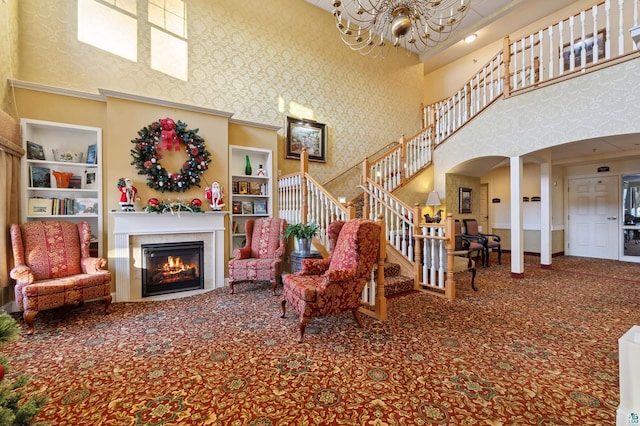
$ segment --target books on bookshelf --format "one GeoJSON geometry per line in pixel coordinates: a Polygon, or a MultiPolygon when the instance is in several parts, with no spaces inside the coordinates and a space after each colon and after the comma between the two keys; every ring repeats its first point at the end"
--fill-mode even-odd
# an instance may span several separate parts
{"type": "Polygon", "coordinates": [[[51,188],[51,172],[50,168],[46,167],[31,165],[30,167],[31,187],[44,188],[51,188]]]}
{"type": "Polygon", "coordinates": [[[266,215],[268,213],[267,210],[267,201],[268,200],[265,199],[261,200],[254,200],[253,203],[253,213],[256,214],[262,214],[266,215]]]}
{"type": "Polygon", "coordinates": [[[238,201],[233,201],[232,204],[232,213],[235,214],[241,214],[242,212],[242,202],[238,201]]]}
{"type": "Polygon", "coordinates": [[[98,198],[76,198],[75,201],[75,214],[98,214],[98,198]]]}

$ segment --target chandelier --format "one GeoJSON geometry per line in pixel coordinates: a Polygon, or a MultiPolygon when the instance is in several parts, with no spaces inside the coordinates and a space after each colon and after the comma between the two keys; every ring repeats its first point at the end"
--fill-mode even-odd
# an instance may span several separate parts
{"type": "Polygon", "coordinates": [[[424,52],[428,48],[432,47],[445,40],[455,31],[468,11],[471,0],[333,0],[333,14],[342,40],[353,50],[358,51],[363,55],[384,56],[391,47],[406,49],[407,54],[424,52]]]}

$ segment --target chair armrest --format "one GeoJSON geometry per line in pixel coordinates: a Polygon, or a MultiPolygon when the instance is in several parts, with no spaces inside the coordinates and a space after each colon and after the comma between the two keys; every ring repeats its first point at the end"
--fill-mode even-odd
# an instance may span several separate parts
{"type": "Polygon", "coordinates": [[[330,259],[317,259],[310,258],[306,259],[302,259],[301,265],[302,269],[296,274],[301,275],[320,275],[324,274],[327,270],[330,264],[330,259]]]}
{"type": "Polygon", "coordinates": [[[476,235],[466,234],[462,234],[463,238],[468,240],[469,241],[475,241],[481,244],[485,245],[487,240],[483,235],[476,235]]]}
{"type": "Polygon", "coordinates": [[[81,258],[81,268],[84,274],[95,274],[101,272],[106,265],[106,261],[104,258],[90,257],[81,258]]]}
{"type": "Polygon", "coordinates": [[[34,280],[34,276],[32,270],[28,266],[24,265],[16,265],[10,272],[10,277],[20,283],[27,284],[31,284],[34,280]]]}
{"type": "Polygon", "coordinates": [[[330,270],[326,271],[324,275],[327,282],[327,284],[333,283],[341,281],[351,281],[355,279],[356,275],[356,269],[339,270],[330,270]]]}
{"type": "Polygon", "coordinates": [[[491,234],[481,233],[480,235],[488,239],[487,237],[492,237],[495,242],[500,242],[501,240],[499,235],[495,234],[491,234]]]}
{"type": "Polygon", "coordinates": [[[238,260],[241,259],[248,259],[250,256],[251,251],[251,247],[249,246],[245,246],[245,247],[234,249],[233,253],[234,257],[234,259],[238,260]]]}

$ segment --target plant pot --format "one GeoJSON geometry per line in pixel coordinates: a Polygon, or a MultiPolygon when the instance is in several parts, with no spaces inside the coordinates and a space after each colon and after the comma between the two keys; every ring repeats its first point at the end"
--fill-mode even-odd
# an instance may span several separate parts
{"type": "Polygon", "coordinates": [[[311,248],[311,239],[298,239],[298,250],[304,253],[309,253],[311,248]]]}

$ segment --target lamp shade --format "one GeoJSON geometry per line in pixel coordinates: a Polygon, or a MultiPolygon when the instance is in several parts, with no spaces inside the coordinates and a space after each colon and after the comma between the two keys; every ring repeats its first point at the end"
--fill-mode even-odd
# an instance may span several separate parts
{"type": "Polygon", "coordinates": [[[441,200],[437,191],[433,191],[429,193],[425,204],[428,206],[434,206],[432,207],[438,206],[442,204],[441,200]]]}

